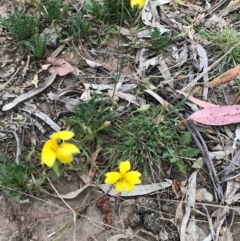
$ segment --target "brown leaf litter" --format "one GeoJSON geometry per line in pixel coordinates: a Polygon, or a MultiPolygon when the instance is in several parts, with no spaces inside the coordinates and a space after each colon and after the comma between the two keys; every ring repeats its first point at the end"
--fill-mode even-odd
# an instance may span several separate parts
{"type": "Polygon", "coordinates": [[[203,84],[207,87],[212,88],[220,86],[220,85],[225,83],[234,79],[238,76],[240,76],[240,65],[237,65],[237,66],[227,71],[214,79],[210,82],[203,84]]]}

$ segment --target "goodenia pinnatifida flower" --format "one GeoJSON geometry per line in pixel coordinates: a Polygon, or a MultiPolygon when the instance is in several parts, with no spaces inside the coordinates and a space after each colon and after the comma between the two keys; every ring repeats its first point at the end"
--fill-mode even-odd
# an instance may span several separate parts
{"type": "Polygon", "coordinates": [[[71,139],[74,135],[75,134],[71,131],[60,131],[51,135],[49,140],[44,144],[41,155],[41,159],[42,163],[47,165],[47,166],[51,168],[54,164],[56,160],[60,161],[60,162],[65,164],[69,163],[73,161],[73,154],[81,153],[80,152],[80,150],[73,144],[65,142],[66,141],[71,139]]]}
{"type": "Polygon", "coordinates": [[[140,10],[141,9],[143,8],[145,4],[145,0],[131,0],[130,4],[131,2],[131,7],[133,8],[136,4],[140,10]]]}
{"type": "Polygon", "coordinates": [[[141,175],[141,173],[137,171],[130,171],[131,167],[131,165],[129,161],[121,161],[119,165],[119,172],[113,171],[114,172],[109,172],[105,174],[106,176],[105,183],[107,184],[111,184],[111,185],[115,184],[115,190],[118,192],[127,191],[125,192],[130,192],[134,190],[134,186],[141,183],[140,177],[141,175]]]}

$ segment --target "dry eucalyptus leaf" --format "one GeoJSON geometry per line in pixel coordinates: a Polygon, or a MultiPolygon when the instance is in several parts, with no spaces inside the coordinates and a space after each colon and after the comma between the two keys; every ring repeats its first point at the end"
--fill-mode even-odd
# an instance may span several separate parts
{"type": "Polygon", "coordinates": [[[38,76],[39,75],[35,74],[33,80],[31,81],[31,85],[32,83],[37,89],[38,85],[38,76]]]}
{"type": "Polygon", "coordinates": [[[238,77],[236,76],[240,76],[240,65],[237,65],[237,66],[229,70],[212,80],[212,81],[205,83],[205,86],[211,88],[217,87],[236,78],[238,77]]]}
{"type": "Polygon", "coordinates": [[[60,76],[64,76],[70,73],[75,71],[74,67],[66,61],[63,59],[59,59],[51,57],[48,57],[47,60],[53,65],[47,69],[50,73],[54,73],[60,76]]]}
{"type": "MultiPolygon", "coordinates": [[[[133,191],[128,193],[129,192],[125,192],[125,191],[121,193],[120,196],[124,197],[139,196],[147,194],[158,191],[171,186],[172,184],[172,180],[166,179],[166,181],[164,182],[156,183],[145,185],[136,185],[133,191]]],[[[111,188],[111,185],[105,184],[99,184],[98,187],[105,193],[112,196],[117,196],[120,194],[118,193],[116,192],[114,188],[111,188]]]]}
{"type": "Polygon", "coordinates": [[[240,105],[233,105],[231,106],[226,106],[212,107],[201,110],[194,113],[188,117],[188,120],[193,120],[202,124],[210,125],[214,125],[218,126],[230,124],[234,123],[238,123],[240,119],[240,105]]]}
{"type": "Polygon", "coordinates": [[[90,68],[97,68],[102,67],[102,64],[97,63],[91,60],[85,59],[85,60],[87,64],[90,68]]]}
{"type": "Polygon", "coordinates": [[[215,107],[219,107],[219,106],[208,102],[202,101],[196,98],[191,96],[191,94],[183,92],[184,91],[178,90],[177,89],[177,93],[184,95],[184,97],[188,97],[188,100],[192,101],[194,103],[199,106],[203,108],[215,107]]]}
{"type": "Polygon", "coordinates": [[[186,241],[187,239],[186,233],[187,235],[186,229],[190,214],[192,209],[194,209],[196,193],[196,182],[197,172],[195,171],[189,178],[188,189],[187,187],[186,196],[185,214],[184,216],[183,216],[180,233],[180,237],[181,241],[186,241]]]}
{"type": "MultiPolygon", "coordinates": [[[[171,30],[168,29],[164,26],[160,24],[160,17],[158,11],[159,6],[161,9],[160,3],[157,1],[148,1],[145,5],[142,11],[142,15],[141,16],[142,20],[145,25],[158,28],[158,29],[160,32],[162,34],[171,30]]],[[[160,1],[162,0],[158,0],[160,1]]]]}

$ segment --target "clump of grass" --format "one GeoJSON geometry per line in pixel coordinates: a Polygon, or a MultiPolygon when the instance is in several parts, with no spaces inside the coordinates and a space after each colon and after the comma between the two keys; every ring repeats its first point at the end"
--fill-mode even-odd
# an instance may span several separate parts
{"type": "Polygon", "coordinates": [[[0,153],[0,181],[1,189],[8,195],[12,196],[15,200],[19,199],[21,195],[20,191],[24,190],[27,181],[28,181],[29,177],[33,171],[34,170],[33,166],[24,164],[24,161],[22,156],[20,156],[20,164],[17,165],[16,163],[12,161],[10,157],[5,154],[1,152],[0,153]]]}
{"type": "Polygon", "coordinates": [[[43,58],[45,55],[46,47],[46,43],[45,39],[42,39],[38,34],[39,23],[39,19],[36,17],[30,15],[22,11],[16,11],[15,13],[11,14],[8,18],[4,18],[0,15],[0,26],[4,27],[7,31],[7,35],[11,37],[15,43],[17,45],[25,49],[28,49],[33,57],[36,58],[43,58]]]}
{"type": "Polygon", "coordinates": [[[97,146],[101,146],[104,141],[101,135],[101,131],[107,129],[109,123],[116,113],[113,111],[111,111],[111,107],[100,103],[99,105],[97,102],[97,98],[92,98],[89,102],[85,103],[81,103],[74,108],[74,115],[70,117],[63,118],[63,121],[67,124],[71,126],[74,131],[75,135],[75,139],[80,141],[81,145],[85,148],[93,149],[97,146]]]}
{"type": "Polygon", "coordinates": [[[150,35],[150,43],[151,43],[149,47],[150,48],[152,53],[154,54],[158,54],[162,51],[165,46],[169,46],[170,36],[171,35],[168,33],[163,34],[162,36],[160,32],[157,28],[154,28],[152,33],[150,35]]]}
{"type": "Polygon", "coordinates": [[[22,41],[22,40],[26,40],[32,36],[37,33],[38,29],[39,21],[37,17],[33,16],[22,11],[16,11],[7,18],[5,18],[0,15],[0,26],[6,29],[7,32],[9,36],[13,38],[14,41],[18,43],[22,41]]]}
{"type": "Polygon", "coordinates": [[[37,11],[40,15],[41,18],[47,21],[51,22],[54,20],[59,20],[61,17],[61,9],[62,5],[61,4],[61,0],[41,0],[35,3],[35,7],[37,11]]]}
{"type": "Polygon", "coordinates": [[[98,105],[95,98],[86,103],[81,104],[75,107],[73,116],[62,119],[70,126],[75,133],[75,139],[81,143],[81,146],[88,148],[89,152],[101,147],[111,159],[114,166],[120,160],[130,160],[134,168],[142,166],[146,172],[148,164],[153,164],[161,170],[163,165],[167,162],[167,165],[176,165],[179,170],[184,172],[185,168],[182,158],[195,156],[199,153],[197,149],[188,147],[191,141],[191,136],[189,132],[183,133],[175,126],[178,119],[167,115],[161,112],[161,116],[156,109],[150,110],[143,112],[136,112],[126,116],[119,118],[116,112],[111,111],[112,106],[107,106],[102,104],[98,105]],[[107,128],[104,127],[104,123],[111,121],[111,126],[107,128]]]}
{"type": "MultiPolygon", "coordinates": [[[[219,49],[222,54],[224,54],[228,52],[231,48],[239,42],[240,37],[240,33],[235,30],[236,29],[231,28],[227,28],[222,31],[222,32],[218,34],[214,34],[214,33],[209,31],[203,30],[200,32],[206,37],[207,37],[216,48],[219,49]]],[[[236,65],[240,63],[240,46],[235,47],[230,53],[227,54],[226,58],[226,62],[230,63],[231,64],[236,65]]]]}
{"type": "Polygon", "coordinates": [[[46,52],[46,40],[39,36],[39,35],[35,35],[29,40],[23,41],[23,46],[30,50],[32,56],[35,58],[39,59],[44,57],[46,52]]]}
{"type": "Polygon", "coordinates": [[[84,7],[87,13],[91,14],[95,21],[100,22],[108,23],[110,22],[120,24],[120,22],[127,21],[132,21],[136,18],[137,14],[137,7],[131,8],[129,0],[103,0],[103,4],[90,0],[86,0],[85,3],[84,7]]]}
{"type": "Polygon", "coordinates": [[[185,172],[185,167],[181,157],[192,157],[198,154],[198,150],[187,146],[191,143],[191,137],[190,133],[182,134],[175,125],[178,119],[170,118],[165,119],[164,115],[158,115],[155,110],[150,110],[135,116],[131,115],[122,119],[121,122],[116,122],[116,127],[112,132],[113,145],[108,149],[113,159],[120,160],[129,159],[133,162],[133,167],[143,166],[145,171],[147,168],[147,162],[156,165],[161,171],[163,163],[166,162],[176,165],[180,171],[185,172]]]}
{"type": "Polygon", "coordinates": [[[86,38],[88,34],[88,32],[90,28],[90,23],[82,17],[80,13],[78,12],[77,12],[70,18],[69,25],[70,35],[73,39],[74,43],[75,42],[81,38],[86,38]]]}

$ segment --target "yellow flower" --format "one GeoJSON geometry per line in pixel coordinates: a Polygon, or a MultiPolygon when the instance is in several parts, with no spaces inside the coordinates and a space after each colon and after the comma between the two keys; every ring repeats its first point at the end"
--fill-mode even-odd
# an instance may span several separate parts
{"type": "Polygon", "coordinates": [[[51,168],[54,164],[57,158],[61,163],[69,163],[73,161],[73,154],[78,153],[80,153],[79,149],[73,144],[63,142],[70,139],[75,135],[72,131],[60,131],[51,135],[50,139],[44,144],[41,155],[41,159],[42,163],[47,165],[47,166],[51,168]]]}
{"type": "Polygon", "coordinates": [[[145,0],[131,0],[131,5],[132,9],[135,5],[138,5],[138,8],[141,9],[143,8],[145,4],[145,0]]]}
{"type": "Polygon", "coordinates": [[[134,187],[134,185],[142,183],[140,179],[141,173],[137,171],[130,171],[131,167],[131,165],[129,161],[122,161],[119,165],[119,172],[110,172],[106,173],[106,177],[105,182],[107,184],[112,184],[110,185],[116,184],[115,187],[115,188],[117,192],[122,192],[124,189],[126,192],[130,192],[133,191],[134,187]]]}

